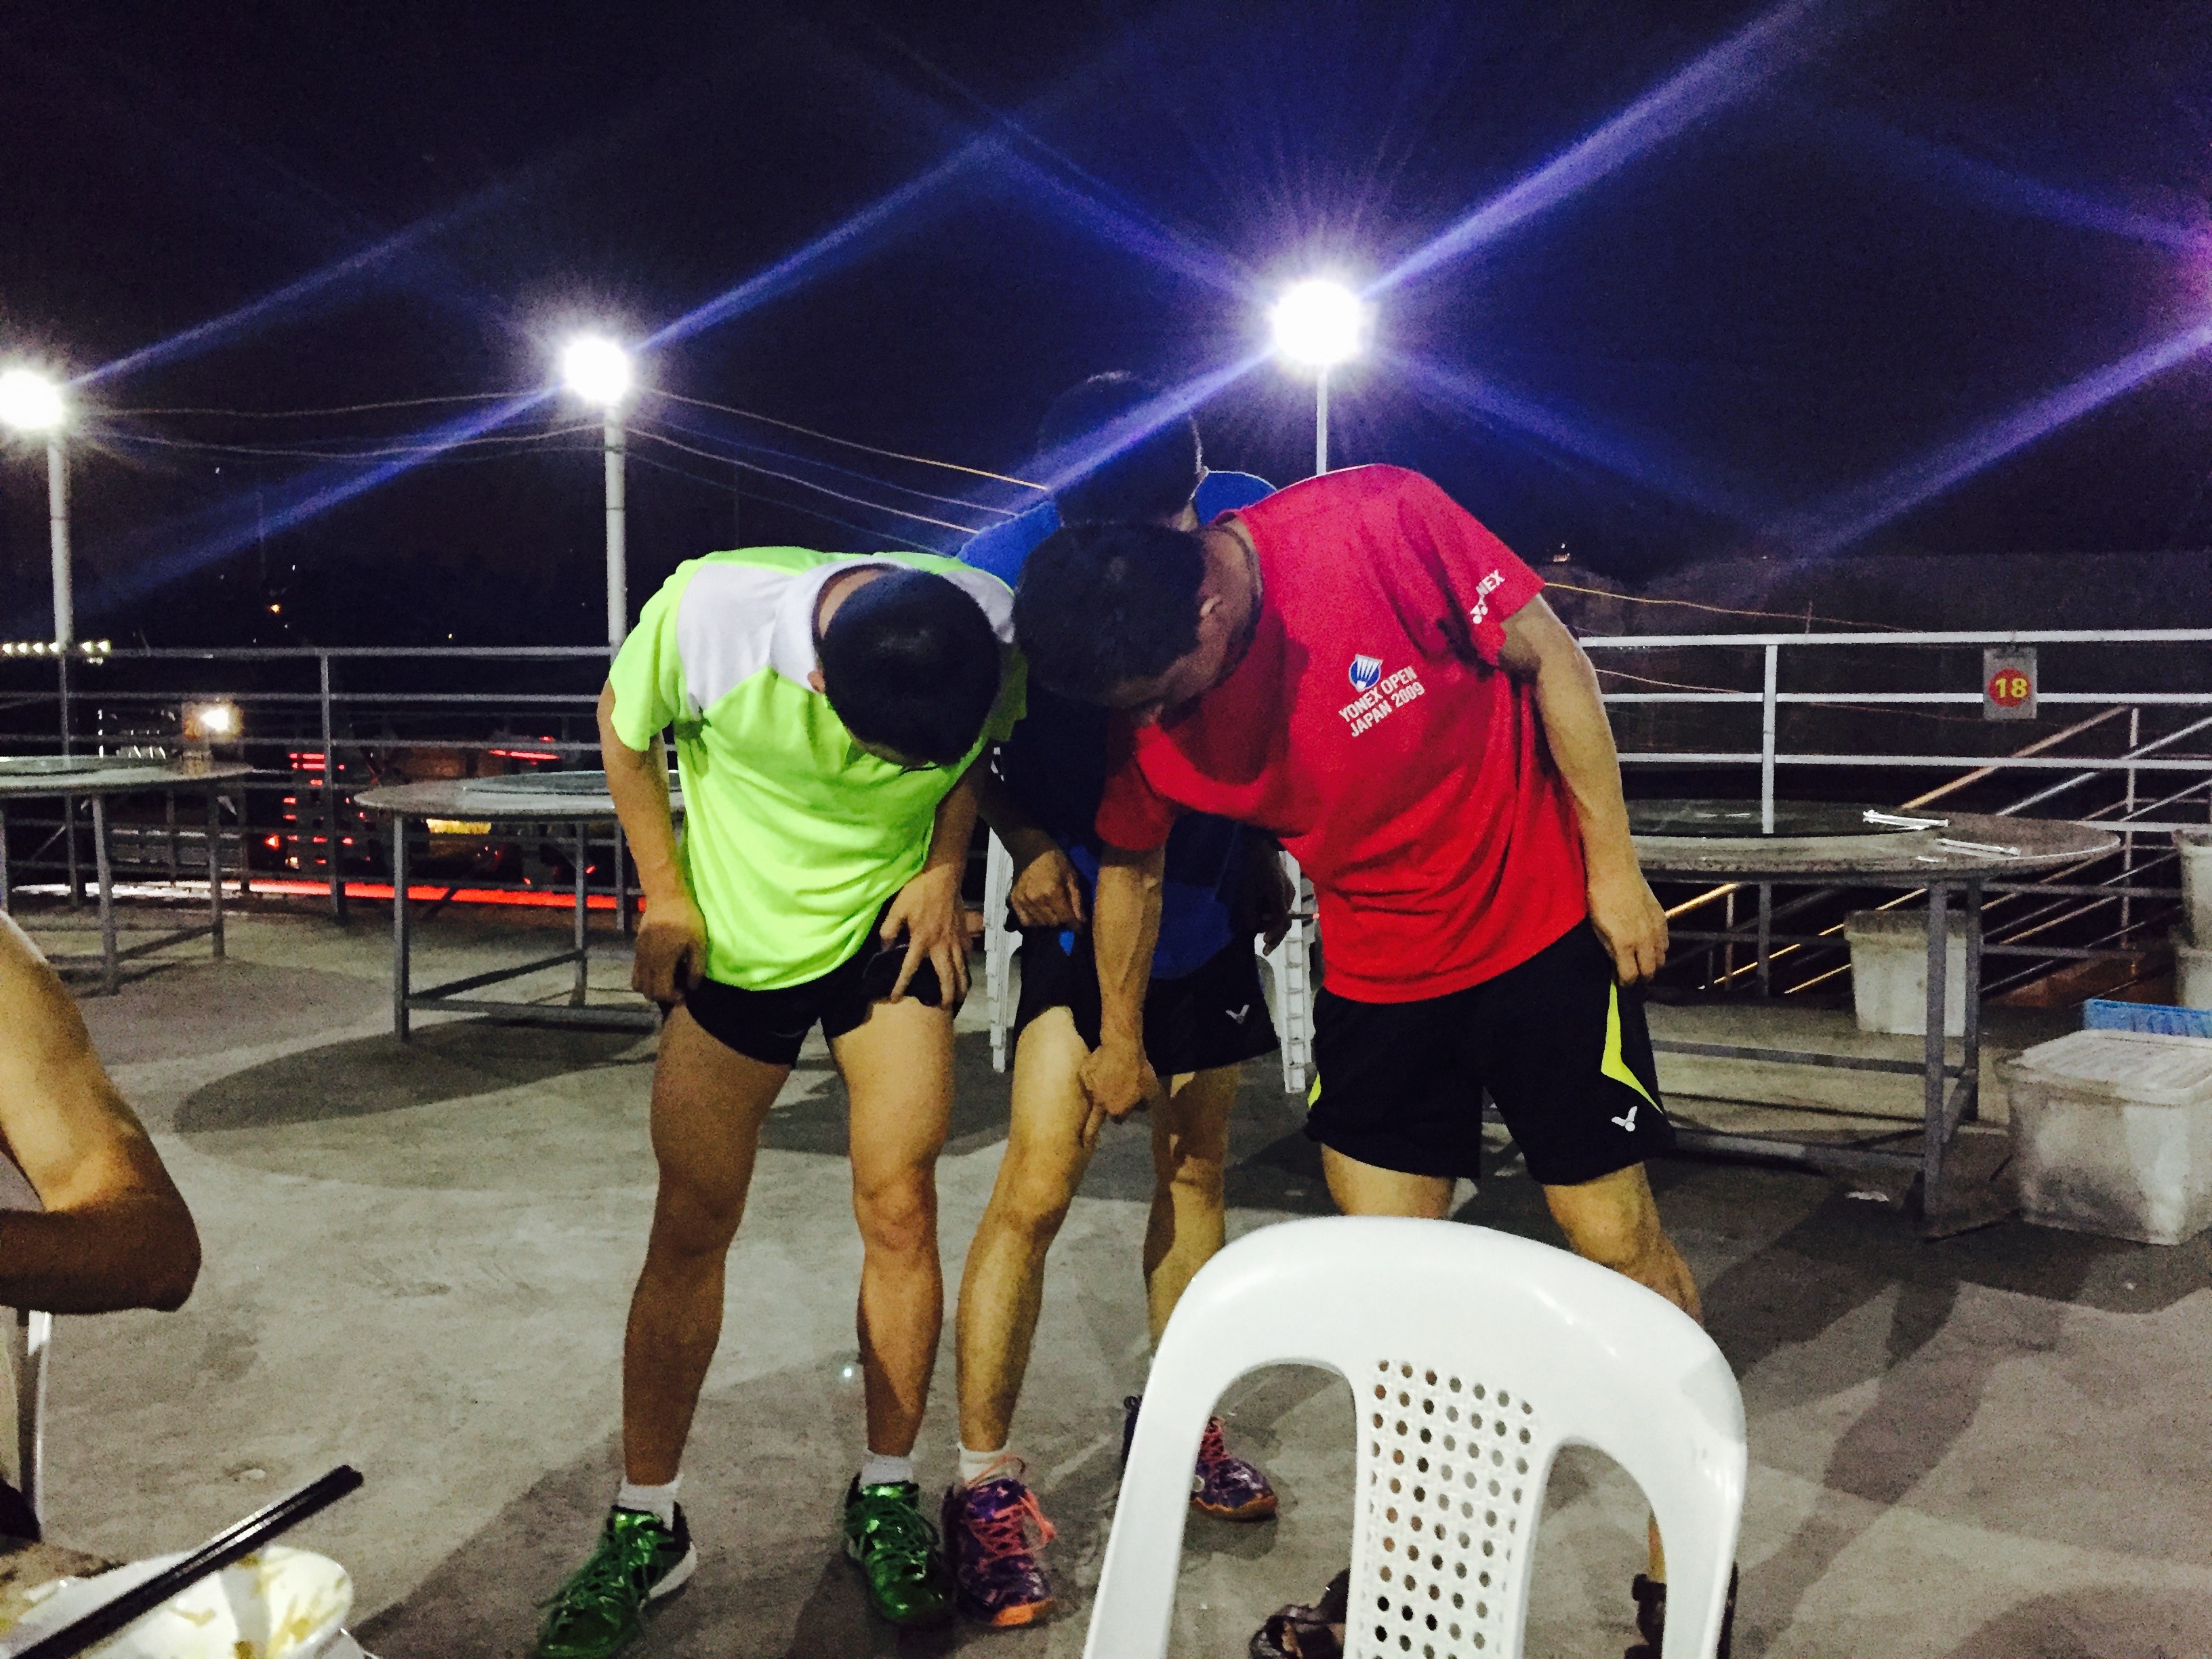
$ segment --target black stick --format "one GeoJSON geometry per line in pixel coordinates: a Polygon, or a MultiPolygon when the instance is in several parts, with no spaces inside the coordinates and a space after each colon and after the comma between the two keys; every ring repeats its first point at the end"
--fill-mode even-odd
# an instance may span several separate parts
{"type": "Polygon", "coordinates": [[[301,1522],[357,1489],[364,1480],[360,1472],[343,1464],[213,1536],[190,1556],[22,1650],[15,1659],[72,1659],[203,1577],[234,1564],[301,1522]]]}

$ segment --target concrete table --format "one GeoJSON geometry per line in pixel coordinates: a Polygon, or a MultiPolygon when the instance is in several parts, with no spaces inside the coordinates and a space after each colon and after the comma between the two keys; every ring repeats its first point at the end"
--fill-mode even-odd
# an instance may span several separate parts
{"type": "MultiPolygon", "coordinates": [[[[360,809],[391,818],[393,887],[393,1031],[404,1042],[410,1036],[410,1013],[418,1011],[488,1012],[514,1023],[657,1029],[659,1012],[649,1006],[629,1008],[586,1005],[589,951],[586,846],[591,828],[619,823],[603,771],[566,771],[491,778],[428,781],[365,790],[355,798],[360,809]],[[574,930],[572,948],[513,967],[489,969],[419,991],[411,985],[411,905],[409,892],[409,824],[433,819],[489,823],[566,825],[574,835],[574,930]],[[568,1004],[556,1006],[470,998],[465,994],[562,964],[574,965],[568,1004]]],[[[628,903],[617,834],[617,908],[628,903]]],[[[671,808],[681,816],[681,796],[671,778],[671,808]]]]}
{"type": "MultiPolygon", "coordinates": [[[[1952,1158],[1960,1124],[1978,1116],[1983,884],[1987,880],[2059,867],[2108,852],[2118,844],[2115,835],[2069,823],[1962,813],[1898,814],[1930,825],[1911,830],[1863,824],[1863,832],[1755,835],[1756,803],[1737,810],[1755,820],[1753,835],[1717,823],[1722,835],[1637,833],[1635,841],[1646,877],[1658,881],[1711,880],[1771,885],[1865,886],[1925,889],[1927,895],[1927,1030],[1921,1060],[1905,1060],[1771,1048],[1659,1040],[1654,1049],[1707,1057],[1912,1074],[1923,1079],[1922,1147],[1918,1154],[1887,1146],[1834,1145],[1775,1135],[1680,1129],[1677,1140],[1687,1151],[1720,1156],[1775,1158],[1839,1173],[1903,1173],[1921,1177],[1923,1218],[1932,1236],[1981,1224],[2004,1212],[1968,1188],[1952,1158]],[[1960,1063],[1948,1063],[1945,1016],[1949,908],[1956,901],[1966,920],[1965,1020],[1960,1063]]],[[[1760,956],[1765,957],[1766,910],[1762,905],[1760,956]]],[[[1682,803],[1712,815],[1718,803],[1682,803]]],[[[1820,828],[1815,814],[1801,828],[1820,828]]]]}
{"type": "MultiPolygon", "coordinates": [[[[240,763],[182,763],[137,757],[93,756],[0,757],[0,912],[9,908],[11,882],[7,862],[5,811],[10,801],[40,799],[88,802],[93,823],[98,919],[93,925],[40,920],[39,931],[85,931],[96,925],[102,942],[100,955],[52,958],[57,968],[100,963],[102,994],[116,991],[122,961],[195,938],[210,937],[214,958],[225,955],[218,797],[222,783],[248,776],[254,769],[240,763]],[[155,924],[119,922],[115,915],[107,805],[112,796],[154,792],[167,796],[173,821],[175,795],[186,788],[205,790],[210,908],[206,925],[168,929],[155,924]],[[151,933],[155,936],[128,947],[118,947],[119,932],[151,933]]],[[[241,880],[246,854],[240,844],[241,880]]]]}

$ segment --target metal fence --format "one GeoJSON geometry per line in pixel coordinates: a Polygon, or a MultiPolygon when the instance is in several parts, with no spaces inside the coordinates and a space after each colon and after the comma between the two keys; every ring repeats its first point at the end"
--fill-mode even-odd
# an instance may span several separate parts
{"type": "MultiPolygon", "coordinates": [[[[1596,636],[1583,641],[1599,670],[1632,795],[1826,799],[2069,818],[2113,829],[2122,840],[2113,854],[2037,883],[1991,882],[1990,954],[2009,961],[1988,987],[1999,993],[2070,962],[2119,961],[2155,954],[2176,904],[2171,832],[2212,822],[2212,629],[2131,631],[1767,633],[1596,636]],[[1996,725],[1983,720],[1982,651],[2023,646],[2042,653],[2036,721],[1996,725]]],[[[94,657],[0,659],[0,746],[15,752],[111,752],[173,744],[185,704],[219,698],[241,711],[238,749],[262,771],[229,798],[226,826],[252,860],[249,879],[322,892],[341,915],[349,897],[380,896],[388,853],[349,805],[357,789],[407,778],[597,763],[592,710],[609,653],[605,647],[122,649],[94,657]]],[[[1778,908],[1770,892],[1729,884],[1670,896],[1685,952],[1673,972],[1710,990],[1807,991],[1840,973],[1842,892],[1802,894],[1778,908]]],[[[125,820],[115,844],[125,878],[204,880],[205,834],[193,827],[125,820]]],[[[18,872],[55,872],[74,888],[83,867],[71,815],[59,808],[45,823],[13,819],[18,872]]],[[[450,892],[569,890],[573,871],[556,863],[537,879],[525,857],[432,876],[450,892]]],[[[617,858],[586,876],[611,904],[617,858]]],[[[1892,907],[1912,902],[1909,892],[1870,901],[1892,907]]]]}

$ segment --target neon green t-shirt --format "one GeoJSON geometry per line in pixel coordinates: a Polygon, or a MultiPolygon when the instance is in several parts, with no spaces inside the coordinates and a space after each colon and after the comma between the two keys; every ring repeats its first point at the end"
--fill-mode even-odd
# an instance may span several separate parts
{"type": "Polygon", "coordinates": [[[646,605],[611,669],[614,730],[625,744],[641,750],[661,729],[672,725],[686,815],[681,847],[686,882],[708,927],[708,977],[743,989],[777,990],[821,976],[861,949],[881,908],[926,863],[937,806],[985,744],[1003,741],[1024,711],[1025,665],[1012,647],[1011,591],[997,579],[950,558],[902,553],[850,556],[789,547],[720,551],[684,563],[646,605]],[[807,684],[817,663],[812,623],[822,588],[832,576],[860,566],[888,564],[926,570],[952,580],[977,600],[1002,643],[1001,695],[975,746],[959,765],[907,772],[860,749],[823,694],[807,684]]]}

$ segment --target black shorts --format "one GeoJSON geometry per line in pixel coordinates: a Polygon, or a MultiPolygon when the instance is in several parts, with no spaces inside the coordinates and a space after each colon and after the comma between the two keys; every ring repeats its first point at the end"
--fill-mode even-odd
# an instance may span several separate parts
{"type": "MultiPolygon", "coordinates": [[[[705,978],[684,995],[684,1006],[708,1035],[739,1053],[768,1065],[789,1066],[795,1062],[807,1032],[818,1022],[827,1040],[833,1041],[864,1024],[877,997],[864,984],[868,963],[880,951],[879,932],[888,905],[878,915],[861,947],[851,957],[818,978],[794,986],[771,990],[750,990],[705,978]]],[[[919,971],[934,986],[934,970],[926,966],[919,971]]]]}
{"type": "MultiPolygon", "coordinates": [[[[1246,939],[1236,939],[1191,973],[1177,978],[1151,981],[1143,1015],[1146,1054],[1161,1079],[1239,1063],[1273,1051],[1279,1044],[1262,991],[1258,957],[1246,939]]],[[[1022,929],[1021,988],[1013,1030],[1016,1037],[1039,1015],[1054,1007],[1069,1008],[1078,1032],[1087,1046],[1097,1047],[1101,1032],[1101,998],[1089,933],[1077,932],[1073,952],[1061,950],[1059,929],[1022,929]]]]}
{"type": "Polygon", "coordinates": [[[1674,1146],[1674,1133],[1662,1106],[1641,993],[1619,987],[1611,959],[1586,921],[1523,963],[1482,983],[1430,1000],[1394,1004],[1357,1003],[1322,989],[1315,1002],[1316,1075],[1309,1097],[1308,1136],[1358,1161],[1410,1174],[1479,1177],[1484,1092],[1495,1102],[1534,1180],[1547,1186],[1577,1185],[1640,1163],[1674,1146]]]}

